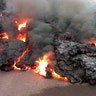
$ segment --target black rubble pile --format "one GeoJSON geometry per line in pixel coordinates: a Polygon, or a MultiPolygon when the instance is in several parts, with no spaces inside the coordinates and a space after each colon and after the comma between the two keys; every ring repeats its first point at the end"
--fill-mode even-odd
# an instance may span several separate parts
{"type": "Polygon", "coordinates": [[[80,83],[87,82],[93,85],[95,85],[96,83],[96,47],[93,43],[93,45],[89,44],[81,43],[76,42],[73,37],[70,33],[67,32],[63,34],[57,38],[55,36],[54,41],[54,47],[55,57],[57,62],[55,66],[55,70],[58,74],[62,76],[62,77],[67,76],[71,83],[80,83]]]}
{"type": "Polygon", "coordinates": [[[19,40],[12,40],[14,41],[6,40],[0,40],[0,69],[4,71],[8,71],[12,70],[12,65],[13,65],[15,60],[17,60],[17,59],[22,53],[26,48],[26,44],[23,42],[19,40]]]}

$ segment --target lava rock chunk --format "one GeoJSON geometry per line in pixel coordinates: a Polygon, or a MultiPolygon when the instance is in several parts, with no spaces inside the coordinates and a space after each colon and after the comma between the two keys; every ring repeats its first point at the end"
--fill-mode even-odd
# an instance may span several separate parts
{"type": "Polygon", "coordinates": [[[10,40],[6,40],[4,41],[0,41],[0,45],[1,43],[0,47],[2,50],[0,52],[0,67],[1,69],[6,71],[10,70],[12,69],[10,69],[13,64],[14,64],[14,60],[16,60],[22,53],[26,48],[26,44],[23,42],[18,40],[8,41],[10,40]]]}
{"type": "Polygon", "coordinates": [[[59,37],[59,38],[54,40],[54,50],[57,63],[56,63],[55,67],[55,71],[60,75],[63,77],[67,76],[71,83],[78,83],[78,82],[80,83],[87,82],[91,84],[96,84],[96,54],[95,56],[96,52],[96,46],[88,44],[83,43],[83,44],[77,42],[73,40],[73,37],[72,40],[68,39],[66,39],[66,38],[71,37],[73,36],[69,36],[72,34],[66,35],[66,32],[63,36],[63,39],[59,37]],[[64,37],[65,36],[65,39],[64,37]]]}

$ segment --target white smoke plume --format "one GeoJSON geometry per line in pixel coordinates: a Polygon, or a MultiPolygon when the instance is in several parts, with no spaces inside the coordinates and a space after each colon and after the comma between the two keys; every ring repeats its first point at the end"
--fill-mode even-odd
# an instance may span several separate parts
{"type": "Polygon", "coordinates": [[[6,9],[11,12],[21,14],[19,15],[25,16],[29,16],[38,15],[46,12],[49,11],[50,8],[48,2],[45,0],[7,0],[7,8],[6,9]]]}
{"type": "Polygon", "coordinates": [[[29,17],[27,16],[31,17],[30,16],[34,17],[32,16],[39,17],[41,15],[50,14],[51,11],[51,13],[56,12],[58,16],[59,17],[63,17],[64,19],[69,18],[73,19],[77,19],[81,21],[81,20],[84,21],[82,20],[89,22],[93,19],[94,5],[96,3],[95,0],[91,1],[93,0],[89,1],[91,0],[6,0],[7,2],[7,6],[6,10],[10,11],[8,12],[19,13],[17,14],[21,16],[25,16],[29,17]]]}
{"type": "Polygon", "coordinates": [[[82,12],[86,12],[87,11],[86,7],[87,9],[87,7],[90,9],[89,7],[93,5],[92,4],[95,2],[92,3],[88,1],[90,0],[6,0],[7,2],[7,8],[6,8],[7,10],[15,13],[16,12],[23,15],[34,15],[34,14],[36,15],[44,13],[46,13],[53,8],[55,9],[52,11],[57,11],[59,15],[66,17],[68,17],[73,16],[82,12]]]}
{"type": "MultiPolygon", "coordinates": [[[[56,25],[61,26],[63,26],[64,31],[73,31],[71,32],[76,31],[74,30],[71,28],[74,26],[77,32],[78,29],[81,33],[82,32],[86,33],[87,31],[92,32],[94,33],[95,31],[95,17],[96,17],[95,13],[96,13],[95,11],[96,7],[95,8],[96,3],[95,0],[6,0],[6,10],[10,12],[18,14],[21,17],[25,16],[34,17],[46,16],[48,20],[50,16],[50,14],[54,14],[55,15],[54,13],[56,13],[56,16],[59,20],[58,19],[58,24],[56,25]],[[66,29],[65,26],[66,26],[68,25],[68,26],[66,29]]],[[[53,16],[51,16],[51,19],[56,17],[53,16]]],[[[44,22],[45,24],[45,21],[44,22]]]]}

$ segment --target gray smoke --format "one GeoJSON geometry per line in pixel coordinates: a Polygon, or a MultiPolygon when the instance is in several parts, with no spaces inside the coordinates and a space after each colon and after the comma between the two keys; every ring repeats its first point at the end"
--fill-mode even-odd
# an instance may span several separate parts
{"type": "Polygon", "coordinates": [[[30,17],[29,22],[30,20],[29,26],[30,26],[28,34],[28,42],[31,46],[32,45],[33,50],[29,61],[38,57],[45,52],[47,52],[53,49],[52,47],[53,39],[54,34],[58,33],[59,34],[66,32],[66,31],[71,32],[72,32],[78,41],[82,40],[83,38],[92,36],[96,36],[96,32],[95,34],[96,28],[95,29],[96,24],[95,20],[96,21],[95,17],[96,17],[95,12],[96,14],[94,4],[89,2],[88,0],[6,0],[6,11],[13,13],[19,16],[19,18],[28,17],[30,17]],[[32,18],[32,22],[31,20],[32,18]]]}
{"type": "Polygon", "coordinates": [[[34,16],[45,13],[48,11],[49,11],[50,7],[49,6],[48,1],[44,0],[7,0],[7,10],[14,13],[17,13],[21,16],[31,16],[36,15],[34,16]]]}
{"type": "MultiPolygon", "coordinates": [[[[47,23],[44,21],[46,18],[47,20],[48,21],[49,21],[49,18],[51,22],[53,22],[55,17],[57,17],[56,22],[59,29],[63,32],[68,31],[72,32],[77,36],[81,34],[84,36],[82,37],[84,37],[86,33],[93,34],[95,34],[95,10],[96,8],[94,7],[96,3],[94,0],[93,1],[91,0],[6,0],[7,4],[7,6],[6,10],[10,12],[16,13],[17,14],[21,17],[25,16],[34,18],[35,17],[39,18],[43,17],[41,18],[45,19],[41,22],[47,23]]],[[[49,22],[47,22],[48,24],[49,22]]]]}

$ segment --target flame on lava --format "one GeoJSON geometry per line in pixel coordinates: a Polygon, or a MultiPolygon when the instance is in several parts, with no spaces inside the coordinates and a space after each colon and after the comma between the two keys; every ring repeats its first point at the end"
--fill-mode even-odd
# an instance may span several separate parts
{"type": "Polygon", "coordinates": [[[53,70],[52,72],[52,76],[53,78],[58,80],[62,80],[66,82],[70,82],[69,81],[67,77],[62,77],[53,70]]]}
{"type": "Polygon", "coordinates": [[[43,76],[46,76],[46,69],[48,65],[49,63],[50,65],[50,56],[52,55],[52,51],[49,52],[43,55],[45,56],[41,57],[36,61],[35,60],[36,67],[35,72],[38,73],[43,76]]]}
{"type": "Polygon", "coordinates": [[[26,27],[26,23],[27,24],[25,21],[24,23],[19,25],[18,29],[20,32],[22,28],[26,27]]]}
{"type": "Polygon", "coordinates": [[[2,13],[0,13],[0,17],[2,17],[2,13]]]}
{"type": "Polygon", "coordinates": [[[0,39],[8,39],[8,34],[4,32],[5,33],[1,33],[0,35],[0,39]]]}
{"type": "Polygon", "coordinates": [[[96,38],[92,38],[89,40],[84,41],[88,43],[90,44],[94,44],[96,47],[96,38]]]}
{"type": "Polygon", "coordinates": [[[17,23],[18,29],[21,33],[22,29],[22,28],[26,28],[28,20],[27,22],[27,19],[24,19],[20,21],[15,21],[16,25],[17,23]]]}
{"type": "Polygon", "coordinates": [[[24,28],[26,28],[28,20],[26,19],[24,19],[20,21],[15,21],[16,25],[17,24],[19,32],[20,32],[17,37],[17,39],[22,41],[25,42],[26,40],[27,33],[26,30],[27,29],[23,30],[21,29],[24,28]],[[24,31],[25,31],[25,32],[24,33],[24,31]]]}
{"type": "Polygon", "coordinates": [[[2,52],[2,50],[4,49],[0,48],[0,52],[2,52]]]}
{"type": "Polygon", "coordinates": [[[11,66],[15,69],[13,70],[21,70],[21,68],[16,67],[16,64],[19,63],[24,56],[29,50],[29,46],[28,46],[17,59],[16,61],[15,59],[13,66],[11,66]]]}
{"type": "Polygon", "coordinates": [[[36,61],[35,60],[36,65],[35,72],[41,75],[46,77],[46,74],[48,71],[51,72],[53,78],[58,80],[62,80],[66,82],[68,82],[69,81],[67,77],[62,77],[58,74],[55,72],[53,68],[49,68],[48,65],[53,62],[50,60],[50,58],[52,55],[52,51],[49,52],[45,54],[36,61]]]}
{"type": "Polygon", "coordinates": [[[25,34],[18,34],[17,39],[22,41],[25,42],[26,40],[27,33],[23,33],[25,34]]]}

